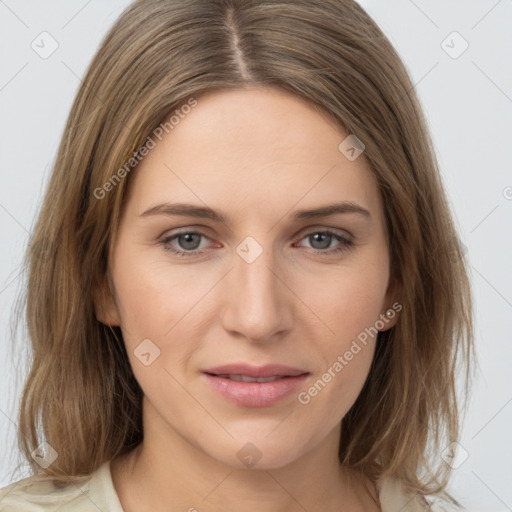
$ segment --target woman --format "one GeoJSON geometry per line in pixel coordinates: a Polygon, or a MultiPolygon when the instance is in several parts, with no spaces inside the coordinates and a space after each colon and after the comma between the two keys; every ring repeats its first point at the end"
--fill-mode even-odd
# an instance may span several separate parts
{"type": "Polygon", "coordinates": [[[459,407],[455,392],[455,372],[460,362],[469,374],[473,346],[470,284],[424,120],[408,74],[390,43],[361,7],[353,1],[141,0],[131,5],[118,20],[95,55],[71,111],[28,256],[27,322],[35,358],[22,395],[18,441],[35,474],[0,491],[0,510],[86,510],[293,511],[297,510],[420,511],[440,496],[458,504],[446,491],[450,466],[441,455],[459,437],[459,407]]]}

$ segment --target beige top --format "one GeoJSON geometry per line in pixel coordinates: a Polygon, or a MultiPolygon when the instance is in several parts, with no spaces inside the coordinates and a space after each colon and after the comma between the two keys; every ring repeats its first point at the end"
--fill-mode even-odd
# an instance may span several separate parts
{"type": "MultiPolygon", "coordinates": [[[[51,482],[34,483],[31,477],[26,478],[0,489],[0,512],[62,512],[66,511],[79,512],[124,512],[113,484],[110,469],[110,462],[106,462],[80,485],[69,484],[62,488],[55,488],[51,482]]],[[[419,497],[412,498],[404,494],[397,480],[388,478],[377,482],[377,486],[382,512],[423,512],[427,510],[427,505],[423,505],[419,497]]]]}

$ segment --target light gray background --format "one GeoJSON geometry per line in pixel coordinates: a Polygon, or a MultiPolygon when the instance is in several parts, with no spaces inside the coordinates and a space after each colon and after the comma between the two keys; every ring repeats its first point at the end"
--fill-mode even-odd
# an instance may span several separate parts
{"type": "MultiPolygon", "coordinates": [[[[471,268],[476,310],[475,323],[480,370],[465,423],[457,463],[450,490],[472,511],[498,512],[512,510],[512,445],[510,438],[512,419],[511,337],[512,277],[509,266],[512,259],[512,179],[510,151],[512,140],[512,74],[510,65],[512,53],[512,2],[508,0],[449,1],[443,0],[361,0],[362,4],[389,37],[406,63],[428,118],[445,184],[455,216],[461,241],[467,248],[471,268]],[[457,31],[469,45],[468,49],[455,59],[465,43],[452,31],[457,31]]],[[[0,455],[0,486],[9,483],[17,460],[13,445],[16,426],[16,409],[20,392],[12,365],[12,351],[9,339],[9,315],[20,281],[18,277],[20,261],[43,194],[68,112],[85,70],[102,37],[129,1],[123,0],[53,1],[0,0],[0,218],[1,232],[0,299],[2,330],[0,368],[2,383],[0,393],[0,455]],[[49,32],[59,45],[52,55],[43,60],[30,45],[44,31],[49,32]]],[[[17,339],[15,351],[21,351],[25,340],[17,339]]]]}

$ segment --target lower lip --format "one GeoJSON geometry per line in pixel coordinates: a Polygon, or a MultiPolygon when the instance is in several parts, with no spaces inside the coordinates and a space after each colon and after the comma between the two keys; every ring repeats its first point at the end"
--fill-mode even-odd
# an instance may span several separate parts
{"type": "Polygon", "coordinates": [[[301,387],[308,375],[308,374],[286,377],[270,382],[247,382],[237,381],[226,378],[217,377],[209,374],[203,373],[207,381],[215,391],[219,392],[222,396],[238,405],[246,407],[267,407],[275,404],[289,395],[295,392],[301,387]]]}

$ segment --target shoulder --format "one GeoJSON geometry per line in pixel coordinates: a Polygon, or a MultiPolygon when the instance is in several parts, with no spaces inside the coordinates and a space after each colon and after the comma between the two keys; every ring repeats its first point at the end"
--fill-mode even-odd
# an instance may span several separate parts
{"type": "Polygon", "coordinates": [[[50,482],[38,480],[32,476],[20,480],[0,489],[0,512],[55,512],[65,510],[73,510],[73,512],[98,512],[98,510],[108,510],[112,512],[123,512],[112,484],[109,461],[90,475],[82,478],[76,483],[71,483],[59,487],[50,482]]]}
{"type": "Polygon", "coordinates": [[[426,501],[422,496],[413,496],[406,493],[399,479],[389,477],[378,480],[376,483],[382,512],[395,512],[399,510],[402,512],[425,512],[431,510],[426,501]]]}
{"type": "Polygon", "coordinates": [[[0,512],[47,512],[61,510],[68,507],[79,512],[92,510],[89,508],[84,508],[84,499],[88,491],[88,481],[84,484],[68,484],[62,487],[58,487],[50,482],[39,481],[33,477],[28,477],[5,487],[0,490],[0,512]]]}

